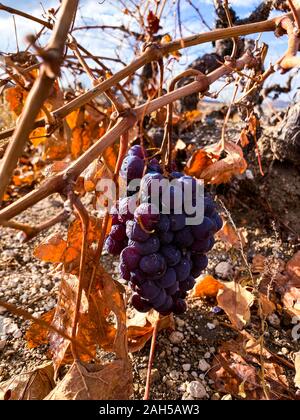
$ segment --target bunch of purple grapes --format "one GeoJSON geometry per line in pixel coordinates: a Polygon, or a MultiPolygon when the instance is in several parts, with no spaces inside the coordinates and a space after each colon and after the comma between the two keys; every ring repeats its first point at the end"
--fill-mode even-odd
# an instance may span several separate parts
{"type": "MultiPolygon", "coordinates": [[[[139,312],[147,312],[152,308],[163,315],[184,313],[187,307],[185,301],[187,294],[195,285],[195,280],[206,268],[208,264],[207,254],[213,247],[215,242],[214,237],[215,233],[221,229],[223,222],[216,209],[216,204],[209,195],[204,196],[204,219],[201,224],[194,226],[187,225],[187,216],[184,212],[177,214],[172,210],[167,214],[162,214],[162,209],[164,205],[161,191],[158,191],[159,197],[159,209],[151,201],[151,186],[154,180],[164,179],[159,163],[156,159],[151,160],[145,171],[145,152],[141,146],[133,146],[124,160],[121,170],[121,176],[127,179],[128,183],[134,179],[141,179],[139,194],[123,198],[118,203],[113,212],[113,224],[110,234],[106,240],[106,250],[113,255],[120,255],[120,271],[123,278],[128,281],[133,293],[131,303],[139,312]],[[129,211],[137,204],[135,211],[129,211]]],[[[184,188],[189,181],[195,187],[197,181],[179,172],[173,172],[170,177],[178,179],[178,185],[184,188]]],[[[170,195],[176,195],[176,188],[170,191],[170,195]]],[[[174,198],[170,197],[171,209],[174,198]]],[[[198,190],[194,188],[193,195],[198,190]]]]}

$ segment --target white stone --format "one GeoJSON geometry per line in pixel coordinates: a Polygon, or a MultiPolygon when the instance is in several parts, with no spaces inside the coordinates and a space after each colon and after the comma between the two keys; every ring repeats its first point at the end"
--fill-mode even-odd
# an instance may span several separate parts
{"type": "Polygon", "coordinates": [[[202,371],[203,372],[205,372],[209,370],[211,366],[210,365],[205,359],[201,359],[199,362],[198,367],[198,369],[202,371]]]}
{"type": "Polygon", "coordinates": [[[186,372],[190,371],[191,367],[191,364],[184,364],[182,367],[185,372],[186,372]]]}
{"type": "Polygon", "coordinates": [[[221,262],[215,267],[215,271],[216,275],[222,279],[230,280],[232,278],[233,274],[233,270],[232,265],[228,262],[221,262]]]}
{"type": "Polygon", "coordinates": [[[170,334],[169,339],[172,344],[178,344],[182,342],[184,338],[184,336],[181,332],[177,331],[175,331],[170,334]]]}
{"type": "Polygon", "coordinates": [[[207,395],[206,390],[202,383],[198,381],[191,381],[187,386],[187,393],[192,397],[198,399],[202,399],[206,397],[207,395]]]}
{"type": "Polygon", "coordinates": [[[212,323],[207,323],[207,328],[212,331],[213,330],[216,328],[216,325],[212,323]]]}
{"type": "Polygon", "coordinates": [[[185,326],[185,321],[179,318],[176,318],[176,324],[179,325],[177,326],[181,328],[185,326]]]}
{"type": "Polygon", "coordinates": [[[204,358],[206,359],[210,359],[211,355],[208,351],[206,354],[205,352],[204,358]]]}
{"type": "Polygon", "coordinates": [[[171,371],[169,375],[172,380],[178,380],[179,378],[179,374],[178,372],[174,370],[175,371],[171,371]]]}

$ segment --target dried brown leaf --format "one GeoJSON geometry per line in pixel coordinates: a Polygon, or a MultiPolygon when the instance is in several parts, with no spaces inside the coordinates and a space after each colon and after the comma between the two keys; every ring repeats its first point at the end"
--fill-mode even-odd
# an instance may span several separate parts
{"type": "Polygon", "coordinates": [[[161,331],[165,329],[174,329],[174,321],[171,316],[159,317],[155,311],[151,311],[147,314],[137,313],[134,317],[127,322],[128,328],[128,338],[129,350],[131,353],[136,352],[141,350],[152,337],[153,330],[154,328],[154,324],[159,320],[158,327],[158,331],[161,331]]]}
{"type": "Polygon", "coordinates": [[[247,242],[247,233],[242,229],[238,229],[238,232],[229,222],[225,222],[222,229],[218,232],[217,237],[220,240],[225,243],[225,244],[228,249],[232,248],[241,249],[241,246],[245,247],[245,246],[247,242]]]}
{"type": "Polygon", "coordinates": [[[217,297],[218,305],[225,311],[233,325],[237,328],[241,330],[245,327],[250,320],[251,316],[250,308],[253,304],[255,299],[253,294],[239,284],[235,282],[229,282],[224,284],[224,288],[220,290],[217,297]]]}
{"type": "MultiPolygon", "coordinates": [[[[238,396],[250,400],[262,400],[266,399],[261,378],[261,347],[254,339],[249,339],[245,347],[243,335],[236,341],[232,340],[222,344],[218,351],[218,353],[215,357],[212,369],[209,374],[210,378],[214,381],[216,389],[220,392],[228,393],[234,396],[238,396]]],[[[288,398],[290,393],[287,380],[283,368],[276,363],[271,361],[272,356],[267,350],[263,349],[265,377],[265,384],[268,394],[269,399],[275,400],[288,398]]]]}
{"type": "MultiPolygon", "coordinates": [[[[201,172],[200,178],[206,182],[212,184],[216,184],[216,185],[229,182],[233,177],[242,174],[246,171],[247,167],[247,163],[244,158],[242,149],[237,145],[228,141],[226,144],[225,151],[227,154],[225,158],[218,161],[209,166],[201,172]]],[[[219,143],[206,149],[206,152],[216,154],[221,152],[219,143]]]]}
{"type": "Polygon", "coordinates": [[[57,386],[44,400],[128,400],[132,394],[132,380],[131,373],[126,363],[122,360],[116,360],[105,365],[91,364],[93,365],[85,365],[78,362],[74,362],[67,374],[57,386]]]}
{"type": "Polygon", "coordinates": [[[13,377],[7,381],[0,383],[0,400],[43,400],[52,390],[55,386],[54,377],[54,369],[52,363],[47,363],[33,370],[13,377]]]}

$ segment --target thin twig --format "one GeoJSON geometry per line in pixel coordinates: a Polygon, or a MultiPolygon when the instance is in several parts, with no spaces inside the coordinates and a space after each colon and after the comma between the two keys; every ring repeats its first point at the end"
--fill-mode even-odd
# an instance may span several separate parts
{"type": "Polygon", "coordinates": [[[89,355],[93,359],[95,358],[85,346],[76,340],[71,337],[62,330],[59,329],[45,321],[41,318],[37,318],[32,315],[24,309],[18,308],[12,304],[8,303],[4,301],[0,300],[0,306],[5,308],[11,313],[26,320],[31,321],[37,324],[44,329],[51,331],[59,335],[65,339],[70,341],[74,345],[81,349],[84,353],[89,355]]]}
{"type": "Polygon", "coordinates": [[[156,341],[158,332],[159,320],[157,320],[154,325],[152,335],[151,345],[150,349],[149,358],[146,381],[145,392],[143,400],[149,400],[150,395],[151,379],[151,375],[153,363],[155,355],[155,353],[156,341]]]}

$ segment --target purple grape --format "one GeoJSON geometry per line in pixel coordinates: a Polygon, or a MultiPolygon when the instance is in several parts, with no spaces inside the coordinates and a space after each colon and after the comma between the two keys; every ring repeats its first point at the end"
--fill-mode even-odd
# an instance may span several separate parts
{"type": "Polygon", "coordinates": [[[161,291],[159,295],[153,300],[151,302],[153,305],[154,309],[155,309],[163,305],[165,302],[167,298],[167,295],[165,290],[163,289],[161,289],[161,291]]]}
{"type": "Polygon", "coordinates": [[[174,301],[174,303],[172,309],[175,315],[181,315],[185,313],[187,309],[187,305],[184,299],[179,298],[174,301]]]}
{"type": "Polygon", "coordinates": [[[127,221],[126,226],[126,231],[127,237],[131,240],[140,242],[144,242],[148,240],[150,238],[150,234],[144,231],[140,225],[135,221],[129,220],[131,221],[127,221]]]}
{"type": "Polygon", "coordinates": [[[124,280],[129,281],[131,277],[131,275],[130,271],[125,264],[121,263],[120,263],[119,267],[121,276],[124,280]]]}
{"type": "Polygon", "coordinates": [[[216,208],[216,204],[215,203],[210,196],[206,196],[204,199],[204,202],[205,216],[210,217],[214,214],[216,208]]]}
{"type": "Polygon", "coordinates": [[[155,158],[151,160],[148,165],[148,171],[151,172],[157,172],[161,173],[162,171],[161,167],[160,166],[159,161],[155,158]]]}
{"type": "Polygon", "coordinates": [[[186,221],[186,216],[183,214],[173,214],[171,215],[170,216],[171,230],[174,232],[181,230],[185,227],[186,221]]]}
{"type": "Polygon", "coordinates": [[[165,316],[170,314],[173,306],[173,299],[169,296],[167,296],[165,301],[164,304],[159,307],[156,308],[156,309],[160,314],[165,316]]]}
{"type": "Polygon", "coordinates": [[[157,253],[154,253],[149,255],[142,258],[140,262],[140,269],[148,275],[155,275],[164,272],[166,267],[166,262],[162,255],[157,253]]]}
{"type": "Polygon", "coordinates": [[[202,240],[207,239],[214,230],[215,229],[215,225],[213,221],[209,218],[208,217],[204,217],[203,223],[201,225],[193,226],[191,228],[192,233],[195,239],[198,240],[202,240]]]}
{"type": "Polygon", "coordinates": [[[190,276],[189,275],[188,279],[183,282],[180,283],[180,291],[185,292],[187,292],[193,289],[196,283],[194,277],[190,276]]]}
{"type": "Polygon", "coordinates": [[[179,181],[182,185],[184,191],[191,191],[193,199],[194,198],[196,198],[198,184],[195,178],[188,176],[182,176],[179,181]]]}
{"type": "Polygon", "coordinates": [[[148,255],[155,253],[159,250],[160,246],[160,242],[157,236],[152,235],[148,240],[144,242],[134,241],[130,240],[128,243],[129,245],[134,247],[138,252],[139,254],[143,256],[148,255]]]}
{"type": "Polygon", "coordinates": [[[118,217],[120,222],[125,223],[129,220],[133,220],[133,214],[131,210],[135,208],[136,200],[134,197],[124,197],[126,198],[122,198],[119,202],[119,215],[118,217]]]}
{"type": "Polygon", "coordinates": [[[176,265],[175,268],[176,273],[177,281],[181,282],[186,280],[189,276],[191,271],[191,265],[190,261],[186,258],[182,258],[179,264],[176,265]]]}
{"type": "Polygon", "coordinates": [[[158,281],[159,282],[165,275],[167,270],[167,266],[166,264],[164,270],[159,272],[155,274],[151,274],[150,276],[147,276],[147,279],[154,281],[158,281]]]}
{"type": "Polygon", "coordinates": [[[182,199],[183,195],[182,192],[182,188],[179,182],[175,185],[171,185],[163,190],[162,198],[161,203],[165,211],[174,210],[174,209],[178,210],[176,206],[180,206],[179,210],[181,210],[183,206],[182,203],[182,199]]]}
{"type": "Polygon", "coordinates": [[[150,301],[151,302],[156,300],[159,295],[162,291],[162,289],[158,287],[155,283],[149,280],[147,280],[138,287],[139,293],[141,297],[150,301]]]}
{"type": "Polygon", "coordinates": [[[171,244],[173,242],[174,238],[174,233],[170,231],[163,233],[165,232],[160,233],[159,237],[161,244],[166,245],[171,244]]]}
{"type": "Polygon", "coordinates": [[[119,220],[118,213],[112,213],[112,225],[114,226],[120,224],[119,220]]]}
{"type": "Polygon", "coordinates": [[[186,248],[191,246],[193,244],[194,240],[190,227],[186,226],[186,227],[179,231],[175,233],[175,243],[180,247],[186,248]]]}
{"type": "Polygon", "coordinates": [[[128,155],[133,156],[139,157],[141,159],[145,159],[146,153],[142,146],[138,145],[133,145],[128,151],[128,155]]]}
{"type": "Polygon", "coordinates": [[[171,173],[171,177],[177,179],[178,179],[182,178],[183,174],[183,173],[178,172],[174,171],[171,173]]]}
{"type": "Polygon", "coordinates": [[[207,268],[208,262],[208,258],[206,255],[202,254],[197,254],[192,257],[192,260],[193,268],[199,269],[201,272],[205,270],[207,268]]]}
{"type": "Polygon", "coordinates": [[[206,240],[201,240],[195,241],[191,247],[191,251],[195,253],[202,253],[204,254],[208,252],[210,245],[210,239],[204,239],[206,240]]]}
{"type": "Polygon", "coordinates": [[[127,245],[123,242],[125,241],[117,241],[112,238],[109,236],[108,236],[105,242],[105,248],[109,254],[116,256],[119,255],[126,246],[127,245]]]}
{"type": "Polygon", "coordinates": [[[216,213],[212,216],[211,220],[213,224],[214,223],[215,226],[214,231],[217,232],[221,230],[223,226],[223,221],[221,217],[218,213],[216,213]]]}
{"type": "Polygon", "coordinates": [[[131,298],[131,303],[134,308],[138,311],[144,313],[145,313],[151,310],[152,308],[152,307],[151,303],[146,300],[142,298],[137,294],[133,294],[131,298]]]}
{"type": "Polygon", "coordinates": [[[144,160],[137,156],[134,156],[130,155],[126,157],[125,158],[121,167],[120,174],[121,177],[130,181],[137,179],[141,179],[143,177],[144,169],[144,160]]]}
{"type": "Polygon", "coordinates": [[[146,277],[144,273],[139,269],[135,269],[137,270],[133,270],[130,274],[130,281],[134,284],[138,286],[139,286],[146,281],[146,277]]]}
{"type": "Polygon", "coordinates": [[[123,250],[120,257],[121,263],[125,264],[128,268],[131,272],[132,271],[138,267],[140,262],[141,256],[138,252],[135,247],[131,246],[129,246],[123,250]]]}
{"type": "Polygon", "coordinates": [[[176,282],[176,271],[172,268],[168,268],[166,273],[163,277],[158,283],[160,287],[167,289],[173,286],[176,282]]]}
{"type": "Polygon", "coordinates": [[[166,215],[162,214],[160,217],[160,220],[157,226],[157,228],[160,232],[165,233],[167,233],[170,229],[171,224],[170,221],[169,217],[166,215]]]}
{"type": "Polygon", "coordinates": [[[176,294],[179,290],[179,282],[176,281],[173,286],[170,287],[166,289],[167,294],[170,296],[172,296],[176,294]]]}
{"type": "Polygon", "coordinates": [[[180,262],[181,258],[181,252],[175,246],[171,245],[166,245],[161,247],[161,251],[160,251],[164,257],[168,265],[168,266],[172,267],[176,265],[180,262]]]}
{"type": "Polygon", "coordinates": [[[115,240],[118,241],[124,241],[126,238],[126,229],[124,225],[122,224],[118,224],[120,225],[116,225],[112,226],[110,233],[110,237],[115,240]]]}
{"type": "Polygon", "coordinates": [[[155,228],[158,223],[160,218],[159,211],[155,206],[150,204],[144,203],[139,206],[135,211],[134,216],[136,221],[137,221],[141,224],[143,228],[149,231],[151,231],[155,228]]]}

